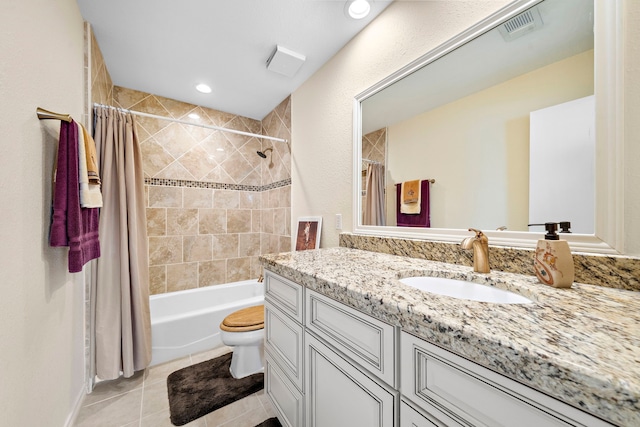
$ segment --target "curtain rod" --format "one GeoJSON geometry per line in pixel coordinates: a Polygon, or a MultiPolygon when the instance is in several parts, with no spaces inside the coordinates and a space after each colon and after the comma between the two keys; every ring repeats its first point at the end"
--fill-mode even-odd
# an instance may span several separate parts
{"type": "Polygon", "coordinates": [[[96,106],[114,109],[130,113],[134,115],[157,119],[189,125],[232,133],[275,141],[288,143],[288,140],[280,138],[261,135],[243,131],[210,125],[195,123],[178,119],[141,112],[95,103],[94,102],[94,107],[96,106]]]}
{"type": "Polygon", "coordinates": [[[368,159],[364,158],[360,159],[364,162],[366,162],[374,164],[382,164],[381,162],[368,159]]]}

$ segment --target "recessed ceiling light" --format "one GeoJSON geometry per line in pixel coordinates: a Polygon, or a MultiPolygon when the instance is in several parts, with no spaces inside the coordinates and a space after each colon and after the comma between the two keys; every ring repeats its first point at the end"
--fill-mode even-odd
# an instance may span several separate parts
{"type": "Polygon", "coordinates": [[[190,118],[196,120],[200,118],[201,117],[197,114],[195,113],[191,113],[187,116],[190,118]]]}
{"type": "Polygon", "coordinates": [[[196,90],[200,91],[199,92],[207,94],[212,92],[212,88],[207,85],[203,83],[201,83],[196,86],[196,90]]]}
{"type": "Polygon", "coordinates": [[[370,10],[370,3],[366,0],[354,0],[348,3],[348,14],[351,18],[356,19],[361,19],[365,17],[369,14],[370,10]]]}

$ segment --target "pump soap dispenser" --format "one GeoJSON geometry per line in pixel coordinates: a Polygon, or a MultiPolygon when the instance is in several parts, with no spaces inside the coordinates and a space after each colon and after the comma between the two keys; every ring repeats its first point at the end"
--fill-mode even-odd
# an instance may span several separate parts
{"type": "MultiPolygon", "coordinates": [[[[567,241],[561,240],[556,232],[558,223],[549,222],[544,224],[547,232],[544,239],[538,241],[535,253],[534,262],[535,273],[540,282],[544,284],[559,288],[570,288],[574,279],[574,264],[571,252],[567,241]]],[[[570,226],[569,222],[562,222],[563,231],[567,231],[570,226]]]]}

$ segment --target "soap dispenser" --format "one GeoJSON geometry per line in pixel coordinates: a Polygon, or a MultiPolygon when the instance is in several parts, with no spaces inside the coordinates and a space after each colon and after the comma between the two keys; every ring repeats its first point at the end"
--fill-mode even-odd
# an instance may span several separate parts
{"type": "MultiPolygon", "coordinates": [[[[567,241],[561,240],[557,232],[556,234],[558,223],[553,222],[549,222],[544,224],[546,231],[545,238],[538,241],[535,253],[534,262],[535,273],[540,282],[544,284],[559,288],[570,288],[574,279],[574,264],[571,252],[567,241]]],[[[563,221],[562,226],[563,232],[569,232],[570,223],[563,221]]]]}

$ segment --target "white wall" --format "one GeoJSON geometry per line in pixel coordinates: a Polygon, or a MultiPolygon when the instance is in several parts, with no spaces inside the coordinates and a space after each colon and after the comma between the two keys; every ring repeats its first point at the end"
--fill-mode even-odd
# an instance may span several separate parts
{"type": "MultiPolygon", "coordinates": [[[[508,3],[497,1],[396,1],[296,91],[292,95],[292,139],[297,142],[292,146],[292,222],[299,215],[322,215],[324,219],[321,246],[326,247],[337,246],[340,231],[335,229],[334,218],[336,213],[343,213],[343,231],[353,231],[352,198],[352,102],[356,95],[508,3]]],[[[636,168],[640,161],[640,123],[637,119],[640,115],[640,48],[632,41],[640,39],[640,3],[635,0],[624,0],[626,28],[625,121],[625,217],[626,253],[640,255],[640,194],[640,175],[636,168]]]]}
{"type": "Polygon", "coordinates": [[[63,426],[83,392],[84,375],[83,296],[84,283],[80,275],[68,274],[66,249],[48,247],[52,168],[59,127],[59,121],[38,121],[35,112],[37,106],[82,117],[84,85],[83,74],[83,22],[75,0],[24,0],[5,2],[0,19],[0,232],[0,400],[1,424],[9,426],[63,426]]]}

